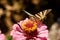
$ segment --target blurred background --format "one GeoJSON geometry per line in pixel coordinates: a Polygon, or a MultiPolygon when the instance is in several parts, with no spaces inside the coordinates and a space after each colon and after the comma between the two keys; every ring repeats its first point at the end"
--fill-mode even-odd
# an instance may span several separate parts
{"type": "MultiPolygon", "coordinates": [[[[33,15],[41,11],[46,9],[52,9],[52,14],[49,14],[50,15],[50,17],[47,17],[47,19],[50,19],[51,18],[53,21],[51,21],[51,23],[49,23],[49,20],[48,21],[46,24],[48,26],[48,29],[50,31],[51,39],[56,40],[58,39],[58,40],[60,40],[60,38],[59,37],[57,37],[57,34],[59,34],[58,36],[60,35],[59,33],[60,32],[59,30],[60,30],[60,25],[59,24],[60,24],[60,0],[0,0],[0,29],[2,31],[2,33],[4,33],[4,34],[9,35],[9,33],[12,29],[13,24],[14,24],[18,22],[21,20],[25,19],[26,17],[29,17],[27,14],[22,11],[25,10],[28,11],[29,13],[33,14],[33,15]],[[53,15],[53,17],[51,17],[53,15]],[[56,31],[58,31],[57,33],[56,31]],[[55,34],[54,36],[53,34],[55,34]],[[57,39],[55,39],[56,37],[57,39]],[[58,26],[55,26],[58,25],[58,26]],[[50,24],[52,24],[50,25],[50,24]],[[53,25],[55,25],[53,26],[53,25]]],[[[46,22],[46,21],[45,21],[46,22]]]]}

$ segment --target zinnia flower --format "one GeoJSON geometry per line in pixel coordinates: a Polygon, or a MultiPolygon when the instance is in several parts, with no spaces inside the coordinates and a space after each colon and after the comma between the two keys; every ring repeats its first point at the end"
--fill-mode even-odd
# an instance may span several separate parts
{"type": "Polygon", "coordinates": [[[11,31],[11,35],[13,39],[14,40],[47,40],[48,36],[48,33],[47,26],[43,24],[39,21],[33,21],[27,18],[26,19],[21,21],[17,24],[14,24],[13,26],[13,30],[11,31]]]}
{"type": "Polygon", "coordinates": [[[6,40],[5,37],[5,35],[3,33],[2,35],[0,30],[0,39],[1,40],[6,40]]]}

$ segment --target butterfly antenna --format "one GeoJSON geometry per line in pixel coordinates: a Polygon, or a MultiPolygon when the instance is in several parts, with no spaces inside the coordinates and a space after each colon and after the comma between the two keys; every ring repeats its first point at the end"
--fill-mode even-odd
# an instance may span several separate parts
{"type": "Polygon", "coordinates": [[[24,10],[23,10],[26,14],[32,17],[35,16],[33,15],[28,12],[24,10]]]}

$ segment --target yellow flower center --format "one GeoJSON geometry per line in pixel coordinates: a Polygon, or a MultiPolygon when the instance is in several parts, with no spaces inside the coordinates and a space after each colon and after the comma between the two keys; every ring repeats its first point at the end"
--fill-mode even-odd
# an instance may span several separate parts
{"type": "Polygon", "coordinates": [[[26,21],[22,23],[22,28],[26,31],[30,33],[31,31],[35,31],[37,28],[37,23],[30,20],[26,21]]]}

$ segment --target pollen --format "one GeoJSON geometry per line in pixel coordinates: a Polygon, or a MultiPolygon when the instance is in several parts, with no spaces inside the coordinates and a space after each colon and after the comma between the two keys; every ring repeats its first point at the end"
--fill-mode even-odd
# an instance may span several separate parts
{"type": "Polygon", "coordinates": [[[27,21],[22,23],[22,27],[24,30],[25,31],[30,32],[28,33],[35,31],[37,28],[37,23],[30,20],[27,21]]]}

